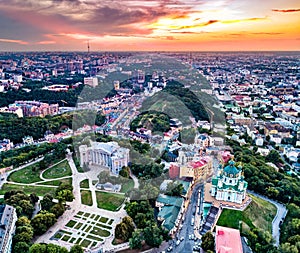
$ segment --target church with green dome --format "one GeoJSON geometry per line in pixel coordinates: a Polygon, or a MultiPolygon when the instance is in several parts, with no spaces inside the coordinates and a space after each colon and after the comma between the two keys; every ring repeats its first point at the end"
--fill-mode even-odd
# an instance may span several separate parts
{"type": "Polygon", "coordinates": [[[246,197],[246,192],[248,183],[244,179],[242,175],[242,166],[235,167],[235,163],[232,159],[224,168],[220,167],[218,171],[218,175],[212,179],[211,195],[219,201],[233,202],[234,203],[241,204],[246,197]]]}

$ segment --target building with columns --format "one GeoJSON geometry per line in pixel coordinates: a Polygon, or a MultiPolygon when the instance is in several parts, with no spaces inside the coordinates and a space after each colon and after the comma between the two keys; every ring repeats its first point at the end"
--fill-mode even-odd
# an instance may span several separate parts
{"type": "Polygon", "coordinates": [[[91,142],[91,146],[89,147],[86,145],[82,145],[79,147],[80,159],[80,165],[83,166],[84,164],[89,165],[96,165],[103,166],[109,168],[110,172],[116,175],[118,175],[123,166],[128,166],[129,158],[129,149],[120,147],[117,142],[106,142],[108,143],[100,142],[91,142]]]}
{"type": "Polygon", "coordinates": [[[211,196],[215,197],[219,201],[223,201],[236,203],[241,204],[246,197],[246,191],[248,184],[244,179],[242,175],[242,166],[235,167],[235,163],[232,159],[223,169],[221,165],[218,172],[218,176],[213,178],[212,181],[211,192],[211,196]]]}

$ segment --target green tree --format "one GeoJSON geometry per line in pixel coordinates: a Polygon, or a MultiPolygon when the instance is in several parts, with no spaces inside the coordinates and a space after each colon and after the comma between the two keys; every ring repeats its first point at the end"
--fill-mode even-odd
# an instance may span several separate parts
{"type": "Polygon", "coordinates": [[[297,248],[297,246],[293,245],[292,245],[289,243],[284,243],[280,245],[280,253],[297,253],[299,252],[297,248]]]}
{"type": "Polygon", "coordinates": [[[132,236],[129,240],[129,245],[131,249],[141,249],[142,245],[143,237],[142,231],[139,229],[135,230],[132,234],[132,236]]]}
{"type": "Polygon", "coordinates": [[[29,250],[29,246],[26,242],[20,241],[22,242],[18,242],[14,245],[13,250],[12,252],[17,253],[27,253],[29,250]]]}
{"type": "Polygon", "coordinates": [[[184,193],[183,192],[184,189],[182,184],[177,182],[171,182],[167,184],[166,194],[172,196],[180,196],[184,193]]]}
{"type": "Polygon", "coordinates": [[[46,232],[48,228],[52,226],[56,221],[56,218],[54,214],[46,211],[42,211],[38,214],[31,220],[31,224],[34,230],[34,234],[39,235],[40,235],[46,232]]]}
{"type": "Polygon", "coordinates": [[[54,214],[55,214],[56,218],[60,217],[65,211],[65,209],[64,205],[60,204],[62,203],[56,203],[58,204],[54,204],[50,209],[50,212],[54,214]]]}
{"type": "Polygon", "coordinates": [[[130,168],[128,166],[124,166],[119,173],[119,176],[121,176],[125,178],[129,178],[130,174],[130,168]]]}
{"type": "Polygon", "coordinates": [[[162,243],[163,239],[160,229],[157,226],[157,224],[149,222],[148,226],[143,230],[144,238],[146,243],[150,246],[157,247],[162,243]]]}
{"type": "Polygon", "coordinates": [[[16,222],[16,225],[17,227],[22,226],[30,226],[30,219],[29,221],[28,217],[24,216],[21,216],[21,218],[20,216],[16,222]]]}
{"type": "Polygon", "coordinates": [[[17,227],[15,236],[14,237],[14,241],[17,242],[23,242],[30,243],[33,237],[33,230],[31,226],[20,226],[22,227],[17,227]]]}
{"type": "Polygon", "coordinates": [[[49,211],[54,204],[53,202],[53,198],[51,194],[46,194],[40,202],[42,210],[44,210],[49,211]]]}
{"type": "Polygon", "coordinates": [[[67,201],[73,201],[74,197],[73,193],[72,191],[68,189],[63,189],[65,190],[60,190],[62,191],[57,192],[56,197],[58,199],[59,203],[65,203],[67,201]]]}
{"type": "Polygon", "coordinates": [[[271,150],[269,154],[266,156],[266,160],[267,162],[271,162],[275,164],[278,163],[283,163],[283,162],[278,152],[279,151],[274,150],[271,150]]]}
{"type": "Polygon", "coordinates": [[[76,244],[77,245],[72,246],[70,250],[70,253],[84,253],[84,251],[81,246],[76,244]]]}
{"type": "Polygon", "coordinates": [[[47,253],[46,244],[33,244],[29,249],[29,253],[47,253]]]}
{"type": "Polygon", "coordinates": [[[128,216],[125,216],[122,220],[122,222],[118,224],[117,225],[115,229],[115,237],[124,241],[128,241],[128,240],[131,236],[135,228],[132,218],[128,216]]]}
{"type": "Polygon", "coordinates": [[[18,206],[22,208],[22,214],[24,214],[28,216],[31,216],[33,212],[34,208],[31,202],[29,201],[31,200],[27,200],[23,199],[24,200],[20,200],[18,204],[18,206]]]}
{"type": "Polygon", "coordinates": [[[214,248],[214,238],[211,232],[209,232],[205,233],[202,237],[202,241],[201,246],[203,249],[203,250],[207,251],[208,250],[212,250],[213,252],[214,248]]]}

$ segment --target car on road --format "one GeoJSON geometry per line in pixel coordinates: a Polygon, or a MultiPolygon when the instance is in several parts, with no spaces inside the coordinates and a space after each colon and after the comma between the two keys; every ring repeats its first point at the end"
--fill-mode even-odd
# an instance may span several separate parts
{"type": "Polygon", "coordinates": [[[184,239],[183,235],[180,239],[182,242],[184,239]]]}
{"type": "Polygon", "coordinates": [[[194,218],[192,218],[191,222],[191,226],[195,225],[194,224],[194,218]]]}
{"type": "Polygon", "coordinates": [[[171,246],[169,246],[167,250],[168,252],[172,251],[173,247],[171,246]]]}
{"type": "Polygon", "coordinates": [[[181,241],[179,240],[177,240],[176,243],[177,247],[179,245],[181,241]]]}

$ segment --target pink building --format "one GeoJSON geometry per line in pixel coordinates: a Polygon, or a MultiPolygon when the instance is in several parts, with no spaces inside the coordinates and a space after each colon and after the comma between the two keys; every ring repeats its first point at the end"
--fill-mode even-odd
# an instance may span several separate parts
{"type": "Polygon", "coordinates": [[[216,249],[216,253],[243,253],[241,239],[239,230],[225,227],[217,226],[216,227],[215,243],[216,249]]]}

